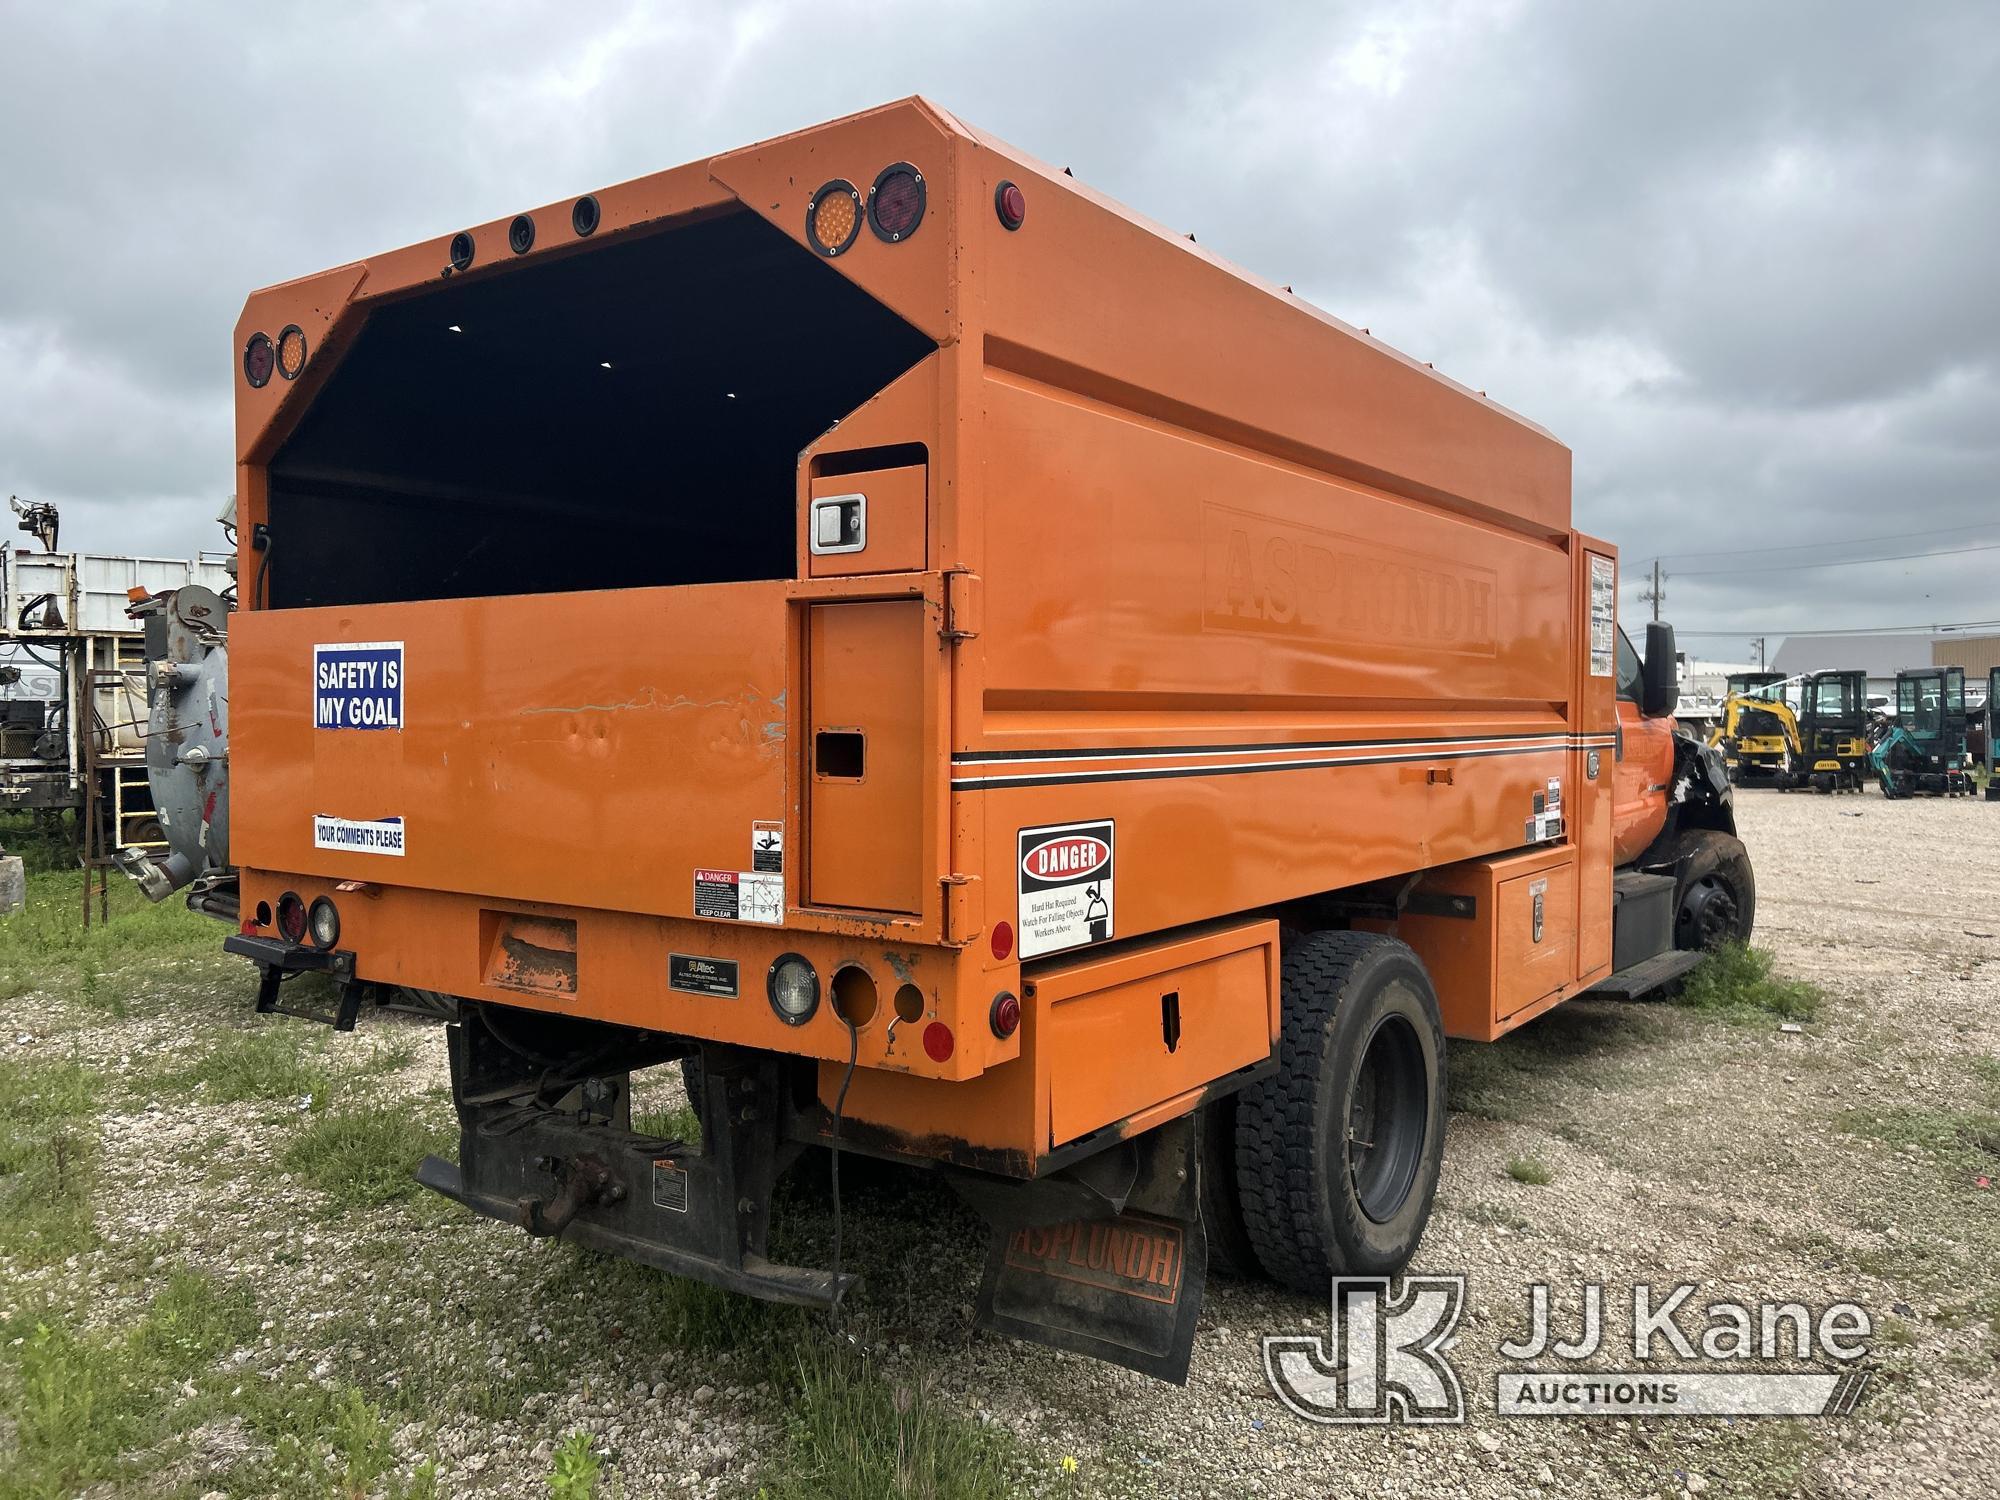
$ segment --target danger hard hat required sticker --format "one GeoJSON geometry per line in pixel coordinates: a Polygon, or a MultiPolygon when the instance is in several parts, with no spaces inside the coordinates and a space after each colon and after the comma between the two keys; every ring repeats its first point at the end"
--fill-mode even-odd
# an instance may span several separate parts
{"type": "Polygon", "coordinates": [[[1024,959],[1104,941],[1113,936],[1115,903],[1113,883],[1114,823],[1109,820],[1023,829],[1018,834],[1018,914],[1019,954],[1024,959]]]}

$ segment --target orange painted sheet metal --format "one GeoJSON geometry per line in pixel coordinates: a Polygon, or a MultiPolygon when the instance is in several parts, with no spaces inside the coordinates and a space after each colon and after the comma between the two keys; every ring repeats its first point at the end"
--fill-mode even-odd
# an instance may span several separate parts
{"type": "Polygon", "coordinates": [[[1132,954],[1079,963],[1035,978],[1032,994],[1042,1010],[1049,1078],[1051,1146],[1060,1146],[1269,1057],[1277,1031],[1277,923],[1268,921],[1188,939],[1132,954]]]}
{"type": "MultiPolygon", "coordinates": [[[[702,904],[736,902],[735,920],[779,925],[800,901],[796,864],[774,876],[755,868],[753,841],[759,824],[797,828],[795,584],[773,582],[239,613],[232,628],[234,770],[251,794],[237,811],[234,845],[245,866],[664,916],[717,916],[702,904]],[[319,701],[369,703],[367,686],[348,694],[317,675],[354,646],[393,647],[399,688],[380,697],[402,721],[386,731],[322,722],[319,701]],[[367,830],[394,824],[394,840],[367,830]]],[[[937,873],[925,830],[936,828],[942,788],[916,774],[926,735],[938,735],[935,653],[921,654],[928,601],[921,595],[899,604],[854,607],[912,611],[911,652],[890,700],[898,721],[880,751],[904,759],[893,826],[905,830],[895,861],[899,908],[935,925],[937,873]]]]}

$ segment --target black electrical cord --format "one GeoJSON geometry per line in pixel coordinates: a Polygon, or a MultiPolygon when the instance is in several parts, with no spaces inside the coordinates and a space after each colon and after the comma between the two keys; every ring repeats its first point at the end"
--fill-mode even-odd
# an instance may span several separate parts
{"type": "Polygon", "coordinates": [[[842,1294],[841,1283],[843,1268],[843,1226],[840,1181],[840,1144],[845,1101],[856,1066],[858,1054],[858,1031],[853,1021],[842,1015],[849,1034],[849,1055],[833,1111],[831,1157],[831,1185],[833,1216],[833,1266],[834,1298],[829,1310],[837,1315],[842,1294]]]}

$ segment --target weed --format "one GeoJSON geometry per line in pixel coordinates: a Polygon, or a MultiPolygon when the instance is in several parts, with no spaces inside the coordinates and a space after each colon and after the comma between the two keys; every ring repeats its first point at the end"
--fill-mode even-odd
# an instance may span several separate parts
{"type": "Polygon", "coordinates": [[[207,1367],[228,1351],[248,1341],[258,1329],[258,1318],[254,1299],[248,1288],[238,1283],[223,1283],[200,1271],[183,1267],[171,1271],[166,1288],[154,1298],[147,1314],[131,1336],[135,1353],[174,1378],[187,1378],[207,1367]]]}
{"type": "Polygon", "coordinates": [[[310,1097],[314,1111],[326,1108],[333,1082],[324,1040],[294,1021],[280,1020],[227,1034],[196,1061],[161,1076],[157,1086],[166,1093],[203,1087],[205,1102],[215,1104],[270,1100],[293,1100],[310,1097]]]}
{"type": "Polygon", "coordinates": [[[1743,1023],[1773,1017],[1800,1022],[1816,1016],[1824,1001],[1824,992],[1809,982],[1773,974],[1774,957],[1769,951],[1729,943],[1713,951],[1688,975],[1676,999],[1684,1006],[1743,1023]]]}
{"type": "Polygon", "coordinates": [[[591,1435],[579,1430],[571,1434],[555,1451],[554,1466],[547,1483],[552,1500],[595,1500],[602,1464],[593,1450],[591,1435]]]}
{"type": "Polygon", "coordinates": [[[796,1388],[788,1404],[784,1443],[764,1476],[760,1494],[774,1500],[870,1500],[893,1494],[960,1500],[1015,1492],[1019,1487],[1013,1473],[1022,1462],[1014,1441],[997,1429],[982,1427],[950,1409],[937,1396],[930,1376],[888,1377],[874,1374],[861,1356],[826,1340],[807,1340],[798,1345],[788,1379],[796,1388]]]}
{"type": "Polygon", "coordinates": [[[78,1061],[0,1060],[0,1250],[38,1264],[85,1248],[93,1239],[90,1193],[94,1180],[99,1143],[88,1119],[95,1099],[96,1077],[78,1061]]]}
{"type": "Polygon", "coordinates": [[[1548,1165],[1536,1158],[1528,1156],[1517,1156],[1509,1160],[1505,1166],[1506,1174],[1516,1182],[1534,1186],[1548,1186],[1553,1180],[1553,1171],[1548,1165]]]}
{"type": "Polygon", "coordinates": [[[634,1112],[632,1119],[632,1128],[635,1132],[690,1144],[699,1144],[702,1135],[698,1112],[687,1106],[677,1106],[661,1110],[634,1112]]]}
{"type": "Polygon", "coordinates": [[[1838,1118],[1839,1127],[1848,1133],[1875,1139],[1900,1149],[1914,1147],[1945,1164],[1968,1172],[1981,1171],[1990,1174],[2000,1162],[2000,1114],[1987,1110],[1943,1110],[1900,1106],[1881,1110],[1856,1109],[1843,1112],[1838,1118]]]}
{"type": "Polygon", "coordinates": [[[445,1129],[413,1116],[407,1109],[382,1106],[351,1106],[319,1116],[292,1141],[283,1155],[283,1165],[328,1195],[339,1208],[361,1208],[381,1205],[411,1196],[416,1188],[413,1171],[424,1155],[446,1148],[450,1140],[445,1129]]]}

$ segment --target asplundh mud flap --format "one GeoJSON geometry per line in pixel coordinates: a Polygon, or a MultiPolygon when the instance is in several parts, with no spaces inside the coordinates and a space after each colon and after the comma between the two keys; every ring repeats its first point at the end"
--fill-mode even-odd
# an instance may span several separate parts
{"type": "Polygon", "coordinates": [[[1052,1178],[1007,1187],[960,1182],[960,1191],[986,1218],[993,1231],[977,1308],[981,1325],[1015,1337],[1099,1358],[1173,1383],[1185,1383],[1209,1260],[1199,1208],[1197,1137],[1191,1115],[1119,1144],[1052,1178]]]}

